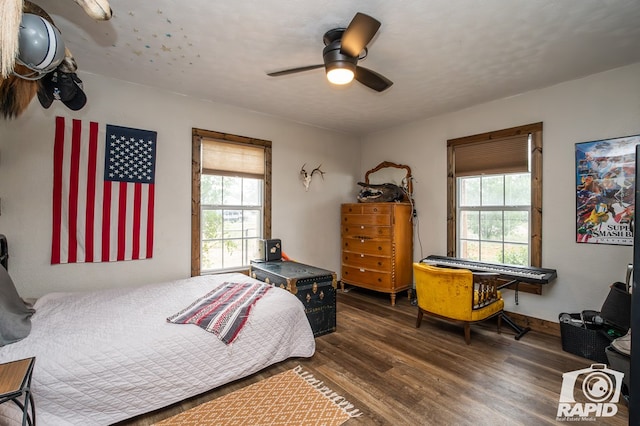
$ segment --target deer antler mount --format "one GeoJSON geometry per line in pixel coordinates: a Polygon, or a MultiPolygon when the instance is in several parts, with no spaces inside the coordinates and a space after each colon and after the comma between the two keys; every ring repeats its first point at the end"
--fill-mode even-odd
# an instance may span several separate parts
{"type": "Polygon", "coordinates": [[[303,184],[305,188],[305,191],[308,191],[313,175],[319,172],[322,178],[323,180],[324,178],[324,174],[325,172],[320,169],[322,165],[323,164],[321,164],[310,172],[310,173],[305,170],[306,162],[302,167],[300,171],[300,174],[303,180],[303,184]]]}

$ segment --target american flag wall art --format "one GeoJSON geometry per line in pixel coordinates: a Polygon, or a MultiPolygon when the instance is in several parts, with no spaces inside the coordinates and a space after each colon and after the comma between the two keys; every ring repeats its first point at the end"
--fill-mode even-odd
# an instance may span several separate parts
{"type": "Polygon", "coordinates": [[[51,264],[122,261],[151,258],[153,253],[156,132],[61,117],[56,117],[53,166],[52,251],[51,264]]]}

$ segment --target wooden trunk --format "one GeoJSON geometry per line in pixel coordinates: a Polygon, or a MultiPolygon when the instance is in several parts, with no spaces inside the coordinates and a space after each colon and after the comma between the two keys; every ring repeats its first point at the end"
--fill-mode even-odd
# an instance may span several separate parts
{"type": "Polygon", "coordinates": [[[413,253],[413,234],[412,209],[410,203],[350,203],[341,205],[341,253],[342,259],[341,286],[344,291],[344,283],[390,294],[391,304],[395,305],[396,294],[405,290],[411,291],[413,284],[412,271],[413,253]]]}

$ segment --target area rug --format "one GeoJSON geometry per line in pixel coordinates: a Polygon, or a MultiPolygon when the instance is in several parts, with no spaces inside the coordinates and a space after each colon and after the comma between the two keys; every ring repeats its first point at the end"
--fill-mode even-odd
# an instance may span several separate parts
{"type": "Polygon", "coordinates": [[[307,425],[339,426],[350,418],[360,416],[362,413],[342,397],[341,397],[299,366],[293,369],[268,378],[164,420],[155,424],[157,426],[202,426],[207,425],[226,426],[269,425],[274,426],[307,425]]]}

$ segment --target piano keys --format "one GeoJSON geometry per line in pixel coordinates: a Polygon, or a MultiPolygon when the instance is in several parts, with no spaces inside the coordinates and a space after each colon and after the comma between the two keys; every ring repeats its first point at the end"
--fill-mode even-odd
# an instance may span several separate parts
{"type": "Polygon", "coordinates": [[[513,280],[525,283],[536,284],[547,284],[557,278],[557,273],[555,269],[509,265],[494,263],[472,261],[451,257],[431,255],[419,261],[422,263],[427,263],[435,266],[468,269],[472,271],[487,272],[499,273],[502,279],[513,280]]]}

